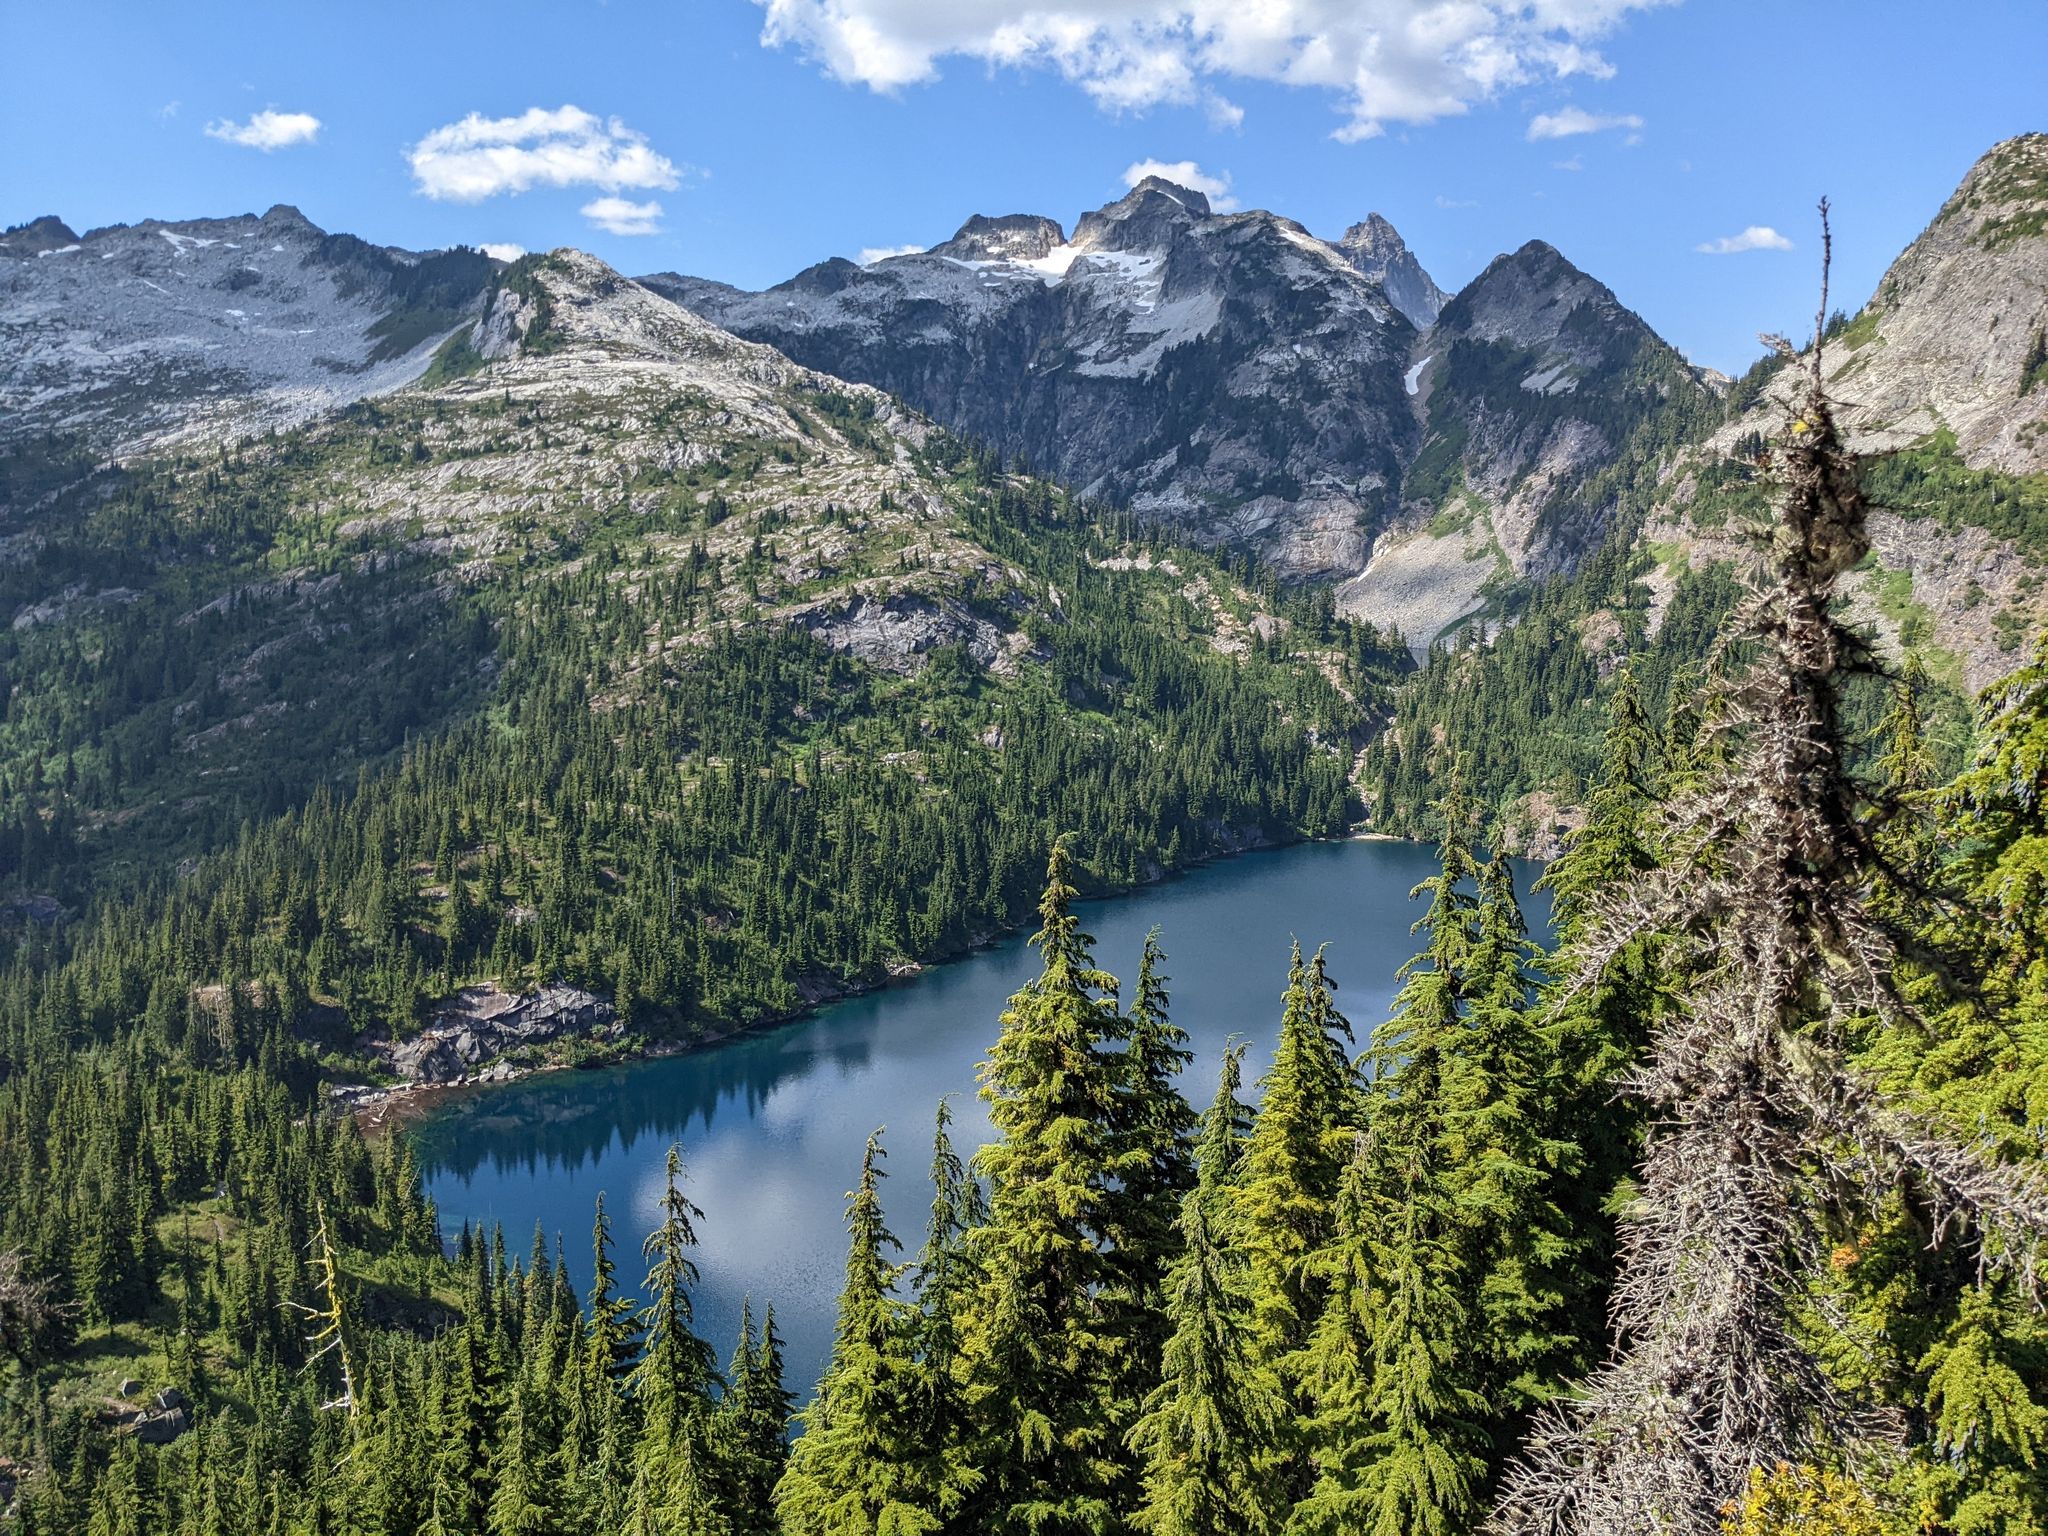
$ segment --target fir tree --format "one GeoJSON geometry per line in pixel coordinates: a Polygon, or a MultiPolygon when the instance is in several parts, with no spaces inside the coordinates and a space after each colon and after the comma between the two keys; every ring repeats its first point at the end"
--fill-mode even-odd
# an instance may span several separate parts
{"type": "Polygon", "coordinates": [[[787,1536],[916,1536],[942,1528],[939,1513],[923,1503],[911,1466],[921,1451],[911,1438],[916,1430],[906,1323],[893,1289],[902,1269],[885,1256],[899,1245],[886,1226],[879,1191],[883,1152],[879,1131],[868,1139],[858,1185],[848,1196],[849,1254],[832,1354],[812,1404],[799,1416],[802,1429],[775,1495],[776,1508],[787,1536]]]}
{"type": "Polygon", "coordinates": [[[631,1299],[616,1291],[616,1266],[611,1256],[612,1240],[603,1192],[596,1199],[592,1244],[593,1272],[586,1337],[589,1356],[597,1383],[605,1387],[625,1379],[639,1350],[639,1333],[634,1323],[634,1307],[631,1299]]]}
{"type": "Polygon", "coordinates": [[[1157,1382],[1167,1325],[1162,1312],[1167,1271],[1180,1252],[1180,1206],[1195,1183],[1192,1137],[1196,1118],[1175,1085],[1189,1057],[1185,1033],[1171,1023],[1157,929],[1147,934],[1133,997],[1125,1022],[1122,1089],[1117,1108],[1111,1170],[1116,1182],[1103,1239],[1114,1255],[1114,1275],[1103,1298],[1108,1324],[1117,1337],[1119,1354],[1111,1390],[1118,1401],[1141,1402],[1157,1382]]]}
{"type": "Polygon", "coordinates": [[[1142,1501],[1131,1522],[1149,1536],[1266,1536],[1280,1529],[1282,1512],[1269,1509],[1269,1481],[1265,1472],[1286,1419],[1287,1401],[1271,1371],[1261,1368],[1247,1350],[1246,1307],[1232,1261],[1214,1240],[1210,1202],[1193,1190],[1182,1200],[1182,1252],[1169,1275],[1160,1384],[1150,1393],[1128,1439],[1142,1462],[1142,1501]]]}
{"type": "Polygon", "coordinates": [[[683,1166],[680,1146],[671,1144],[666,1155],[660,1222],[644,1241],[643,1254],[651,1266],[643,1289],[648,1301],[640,1315],[646,1343],[627,1383],[654,1446],[672,1445],[707,1404],[718,1375],[711,1347],[694,1333],[692,1291],[700,1278],[692,1254],[697,1244],[695,1224],[704,1214],[682,1192],[683,1166]]]}
{"type": "Polygon", "coordinates": [[[1115,980],[1093,964],[1092,943],[1072,913],[1071,856],[1063,840],[1053,848],[1035,938],[1043,971],[1011,999],[981,1077],[998,1140],[981,1154],[990,1189],[989,1220],[971,1239],[981,1277],[961,1343],[969,1412],[982,1432],[983,1516],[991,1532],[1052,1536],[1109,1529],[1119,1517],[1119,1493],[1127,1488],[1131,1464],[1121,1440],[1129,1406],[1112,1400],[1110,1374],[1116,1343],[1098,1303],[1101,1289],[1115,1278],[1114,1256],[1102,1247],[1114,1210],[1115,1120],[1123,1084],[1123,1064],[1108,1046],[1123,1030],[1114,1004],[1115,980]]]}

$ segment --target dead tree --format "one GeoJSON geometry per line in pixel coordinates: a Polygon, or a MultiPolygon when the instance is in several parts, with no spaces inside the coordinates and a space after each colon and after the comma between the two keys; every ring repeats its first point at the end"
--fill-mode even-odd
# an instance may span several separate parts
{"type": "MultiPolygon", "coordinates": [[[[1823,384],[1819,319],[1809,368],[1794,390],[1782,439],[1769,462],[1777,514],[1716,670],[1729,678],[1706,708],[1706,743],[1723,765],[1662,810],[1665,867],[1618,884],[1599,898],[1575,983],[1589,986],[1637,936],[1657,933],[1685,979],[1682,999],[1624,1085],[1654,1110],[1635,1202],[1625,1219],[1612,1313],[1614,1352],[1574,1399],[1539,1418],[1491,1521],[1502,1536],[1714,1536],[1721,1506],[1741,1493],[1751,1469],[1809,1457],[1818,1441],[1857,1444],[1890,1426],[1839,1390],[1800,1338],[1794,1310],[1814,1304],[1805,1281],[1824,1249],[1829,1218],[1871,1209],[1903,1184],[1930,1215],[1936,1242],[1969,1241],[1985,1259],[2031,1273],[2033,1246],[2048,1229],[2048,1191],[2033,1171],[2005,1167],[1891,1101],[1852,1067],[1841,1041],[1850,1020],[1911,1015],[1891,977],[1902,942],[1866,901],[1880,861],[1870,803],[1845,766],[1838,693],[1848,675],[1876,667],[1863,641],[1832,614],[1838,580],[1869,551],[1857,459],[1843,446],[1823,384]]],[[[1822,316],[1826,307],[1827,204],[1823,202],[1822,316]]]]}
{"type": "Polygon", "coordinates": [[[70,1310],[58,1302],[54,1285],[49,1279],[31,1277],[20,1252],[0,1252],[0,1357],[12,1357],[26,1364],[37,1354],[39,1344],[70,1310]]]}
{"type": "Polygon", "coordinates": [[[322,1206],[316,1205],[316,1230],[308,1245],[312,1253],[306,1264],[313,1272],[321,1305],[310,1307],[298,1302],[286,1303],[295,1310],[318,1325],[306,1340],[312,1351],[307,1362],[311,1364],[331,1353],[336,1356],[342,1389],[338,1397],[320,1405],[323,1411],[344,1410],[352,1421],[360,1416],[360,1402],[356,1371],[348,1340],[340,1268],[322,1206]]]}

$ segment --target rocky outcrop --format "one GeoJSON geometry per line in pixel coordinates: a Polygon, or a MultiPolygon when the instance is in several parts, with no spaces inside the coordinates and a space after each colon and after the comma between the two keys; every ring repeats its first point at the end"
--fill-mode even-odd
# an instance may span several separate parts
{"type": "Polygon", "coordinates": [[[121,1385],[122,1397],[106,1400],[101,1416],[120,1433],[130,1435],[143,1444],[158,1446],[171,1443],[192,1427],[191,1405],[185,1394],[177,1387],[166,1387],[157,1392],[146,1402],[138,1405],[125,1400],[141,1389],[138,1382],[126,1381],[121,1385]]]}
{"type": "Polygon", "coordinates": [[[2002,143],[1979,160],[1928,227],[1888,269],[1868,304],[1830,345],[1827,363],[1831,391],[1845,402],[1844,422],[1865,448],[1904,446],[1940,429],[1954,433],[1960,457],[1972,468],[2031,474],[2048,468],[2048,134],[2031,134],[2002,143]]]}
{"type": "Polygon", "coordinates": [[[814,611],[801,621],[810,633],[832,649],[846,652],[881,670],[905,676],[919,671],[932,650],[958,643],[982,667],[992,667],[1005,655],[1004,632],[988,620],[951,603],[940,603],[911,592],[876,600],[857,593],[842,606],[814,611]]]}
{"type": "Polygon", "coordinates": [[[469,987],[439,1005],[421,1033],[396,1045],[369,1039],[361,1043],[382,1057],[392,1072],[408,1082],[445,1083],[460,1079],[491,1060],[510,1051],[571,1036],[616,1035],[621,1027],[611,1003],[583,989],[560,985],[546,986],[529,995],[514,995],[492,985],[469,987]]]}

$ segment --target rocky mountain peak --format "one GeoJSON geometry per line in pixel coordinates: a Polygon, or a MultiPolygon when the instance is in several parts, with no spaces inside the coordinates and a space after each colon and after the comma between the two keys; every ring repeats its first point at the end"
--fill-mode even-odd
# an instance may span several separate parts
{"type": "Polygon", "coordinates": [[[1419,331],[1433,326],[1448,298],[1414,256],[1392,224],[1375,211],[1365,221],[1352,225],[1336,243],[1356,270],[1369,279],[1380,284],[1388,299],[1419,331]]]}
{"type": "Polygon", "coordinates": [[[317,234],[324,233],[295,206],[281,203],[272,205],[261,217],[259,222],[269,231],[293,231],[317,234]]]}
{"type": "Polygon", "coordinates": [[[44,215],[27,223],[9,228],[0,234],[0,248],[16,254],[34,255],[79,244],[79,236],[56,215],[44,215]]]}
{"type": "Polygon", "coordinates": [[[1148,176],[1136,184],[1123,198],[1096,211],[1083,215],[1076,227],[1073,244],[1080,249],[1119,252],[1146,252],[1162,250],[1191,226],[1212,216],[1207,196],[1157,176],[1148,176]]]}
{"type": "Polygon", "coordinates": [[[1051,218],[1030,214],[990,216],[976,214],[968,219],[951,239],[933,248],[932,254],[959,260],[1038,261],[1066,242],[1063,226],[1051,218]]]}
{"type": "Polygon", "coordinates": [[[862,269],[859,265],[843,257],[833,257],[801,271],[768,291],[824,295],[836,294],[857,278],[862,269]]]}
{"type": "Polygon", "coordinates": [[[1844,423],[1869,452],[1908,446],[1941,428],[1954,433],[1958,451],[1970,467],[2033,474],[2048,465],[2048,301],[2048,134],[2033,133],[1998,143],[1974,164],[1930,224],[1889,267],[1868,304],[1825,343],[1825,364],[1832,389],[1845,402],[1844,423]]]}
{"type": "Polygon", "coordinates": [[[1631,322],[1634,329],[1648,329],[1619,303],[1612,291],[1576,267],[1551,245],[1534,239],[1512,253],[1498,256],[1469,284],[1444,306],[1437,321],[1437,329],[1525,348],[1549,348],[1571,333],[1597,340],[1596,320],[1631,322]],[[1577,313],[1585,306],[1593,307],[1587,315],[1577,313]]]}

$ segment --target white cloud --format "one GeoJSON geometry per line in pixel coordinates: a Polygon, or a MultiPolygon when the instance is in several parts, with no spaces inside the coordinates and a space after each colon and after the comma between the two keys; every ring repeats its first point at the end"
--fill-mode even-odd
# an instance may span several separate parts
{"type": "Polygon", "coordinates": [[[485,242],[478,248],[485,254],[497,260],[508,262],[515,261],[527,254],[526,248],[517,244],[498,242],[485,242]]]}
{"type": "Polygon", "coordinates": [[[1234,211],[1240,204],[1231,193],[1232,177],[1227,170],[1211,175],[1190,159],[1170,163],[1155,158],[1132,163],[1122,174],[1126,188],[1133,188],[1146,178],[1155,176],[1202,194],[1208,199],[1213,210],[1220,213],[1234,211]]]}
{"type": "Polygon", "coordinates": [[[1438,193],[1434,200],[1437,207],[1448,210],[1474,208],[1479,206],[1477,199],[1453,199],[1438,193]]]}
{"type": "Polygon", "coordinates": [[[1644,127],[1644,118],[1634,114],[1594,114],[1574,106],[1568,106],[1555,113],[1538,115],[1528,124],[1527,139],[1532,142],[1559,139],[1617,129],[1639,130],[1644,127]]]}
{"type": "Polygon", "coordinates": [[[757,0],[764,10],[763,44],[797,49],[835,78],[887,93],[934,80],[944,59],[958,57],[998,67],[1051,69],[1083,89],[1107,110],[1136,111],[1164,104],[1198,104],[1224,125],[1242,117],[1220,90],[1224,80],[1250,80],[1322,90],[1337,96],[1344,119],[1335,136],[1348,142],[1379,136],[1389,123],[1426,123],[1461,113],[1510,89],[1571,76],[1610,78],[1614,69],[1591,47],[1632,13],[1668,0],[1264,0],[1253,6],[1238,0],[976,0],[939,5],[926,0],[757,0]]]}
{"type": "Polygon", "coordinates": [[[1552,168],[1557,171],[1575,173],[1583,171],[1584,167],[1582,157],[1575,155],[1567,159],[1552,162],[1552,168]]]}
{"type": "Polygon", "coordinates": [[[182,104],[180,100],[173,99],[164,104],[158,111],[158,119],[167,121],[176,117],[181,109],[182,104]]]}
{"type": "Polygon", "coordinates": [[[605,196],[584,204],[579,211],[595,226],[613,235],[624,236],[652,235],[660,232],[660,219],[664,210],[658,201],[635,202],[615,196],[605,196]]]}
{"type": "Polygon", "coordinates": [[[861,248],[857,258],[858,264],[865,267],[892,257],[919,254],[928,248],[917,244],[901,244],[903,245],[861,248]]]}
{"type": "Polygon", "coordinates": [[[271,108],[254,113],[244,124],[229,120],[219,120],[207,124],[204,131],[208,136],[227,142],[268,152],[298,144],[314,142],[322,126],[321,120],[311,114],[300,112],[279,112],[271,108]]]}
{"type": "Polygon", "coordinates": [[[1738,234],[1703,242],[1695,247],[1696,251],[1709,254],[1731,254],[1762,250],[1784,251],[1794,249],[1793,242],[1769,226],[1750,225],[1738,234]]]}
{"type": "Polygon", "coordinates": [[[504,193],[520,193],[535,187],[589,186],[614,193],[626,190],[674,189],[683,175],[677,164],[653,150],[645,137],[616,118],[604,119],[571,104],[553,110],[533,108],[518,116],[490,119],[476,113],[428,133],[406,152],[418,191],[437,200],[473,202],[504,193]]]}

